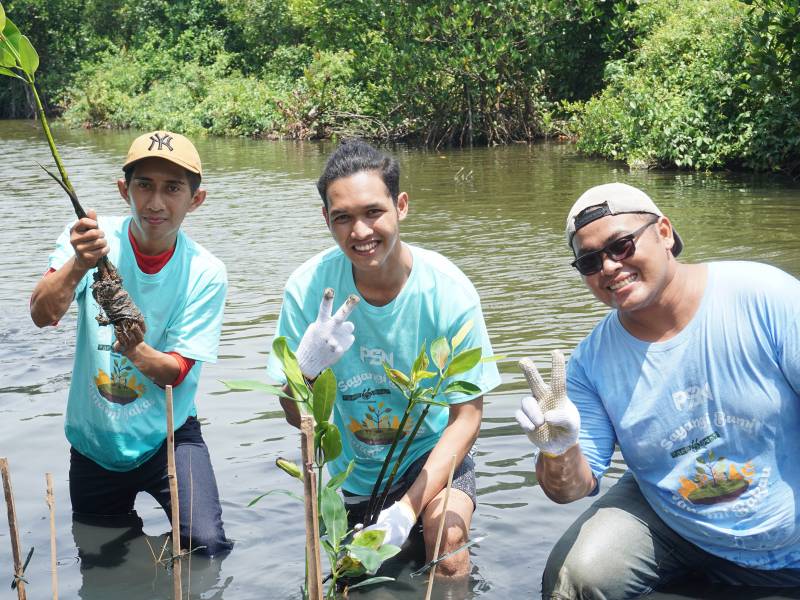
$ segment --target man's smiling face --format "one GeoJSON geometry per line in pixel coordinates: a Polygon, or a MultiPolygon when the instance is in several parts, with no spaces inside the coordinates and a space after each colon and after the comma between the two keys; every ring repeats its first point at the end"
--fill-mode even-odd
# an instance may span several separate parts
{"type": "MultiPolygon", "coordinates": [[[[602,257],[602,269],[596,273],[584,276],[584,280],[591,291],[600,301],[625,313],[646,308],[658,299],[671,278],[674,265],[670,250],[674,242],[668,218],[662,217],[650,227],[645,228],[635,241],[635,251],[630,257],[615,261],[605,252],[602,257]]],[[[602,248],[614,240],[631,233],[643,226],[653,215],[629,214],[602,217],[578,229],[572,242],[577,257],[602,248]]]]}
{"type": "Polygon", "coordinates": [[[327,188],[327,207],[324,211],[326,221],[336,242],[352,263],[355,271],[363,273],[393,268],[400,259],[399,222],[405,218],[408,208],[408,196],[400,192],[396,204],[379,174],[373,171],[361,171],[352,175],[334,180],[327,188]]]}

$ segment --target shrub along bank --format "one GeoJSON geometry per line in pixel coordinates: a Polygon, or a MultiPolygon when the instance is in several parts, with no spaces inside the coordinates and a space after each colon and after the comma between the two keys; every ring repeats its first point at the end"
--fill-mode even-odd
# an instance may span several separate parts
{"type": "MultiPolygon", "coordinates": [[[[173,128],[191,134],[308,138],[354,135],[438,145],[498,144],[560,134],[575,136],[582,151],[639,165],[701,169],[725,167],[798,171],[800,51],[800,0],[753,0],[754,4],[725,0],[442,0],[391,2],[368,0],[7,0],[3,5],[43,55],[39,80],[51,109],[72,124],[91,127],[173,128]]],[[[0,116],[28,116],[28,103],[21,88],[13,84],[0,90],[0,116]]]]}

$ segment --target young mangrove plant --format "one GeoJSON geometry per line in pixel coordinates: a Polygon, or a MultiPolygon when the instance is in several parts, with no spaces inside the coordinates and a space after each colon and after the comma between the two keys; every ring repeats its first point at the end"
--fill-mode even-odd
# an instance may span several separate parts
{"type": "MultiPolygon", "coordinates": [[[[76,215],[79,219],[87,216],[80,203],[56,147],[35,83],[35,74],[39,65],[39,56],[27,36],[23,35],[8,17],[0,3],[0,74],[20,80],[27,85],[35,102],[38,115],[53,158],[58,168],[59,176],[42,166],[46,173],[59,184],[69,197],[76,215]]],[[[128,339],[135,328],[139,328],[143,334],[145,330],[145,323],[142,315],[122,286],[122,279],[113,264],[104,256],[97,264],[91,293],[103,312],[96,318],[101,325],[113,325],[118,339],[128,339]]]]}
{"type": "MultiPolygon", "coordinates": [[[[337,458],[342,452],[341,434],[337,426],[329,421],[333,410],[337,387],[335,375],[329,368],[323,371],[311,385],[304,378],[294,354],[289,348],[284,337],[278,337],[273,341],[273,352],[281,361],[290,394],[278,387],[251,380],[229,381],[223,382],[229,389],[262,391],[295,401],[302,412],[314,415],[314,467],[317,472],[318,490],[318,510],[320,522],[320,540],[330,565],[329,587],[326,592],[326,599],[336,599],[339,582],[343,578],[352,579],[375,574],[382,563],[400,551],[398,547],[382,543],[386,533],[376,530],[357,532],[348,528],[347,512],[342,498],[338,491],[354,467],[355,462],[351,460],[346,470],[332,477],[323,485],[323,473],[325,464],[337,458]]],[[[285,472],[298,480],[303,481],[303,471],[300,466],[280,457],[275,464],[285,472]]],[[[352,589],[391,580],[387,577],[371,577],[348,587],[352,589]]],[[[271,492],[266,492],[252,501],[252,505],[271,492]]]]}
{"type": "MultiPolygon", "coordinates": [[[[478,347],[467,349],[455,355],[456,350],[474,325],[471,320],[464,324],[450,341],[443,337],[435,339],[430,345],[430,362],[425,342],[408,375],[384,363],[384,369],[388,377],[407,400],[407,405],[373,488],[365,515],[365,526],[374,524],[383,508],[399,468],[419,429],[432,406],[448,407],[448,402],[437,399],[444,382],[457,375],[467,372],[483,360],[495,360],[500,357],[482,359],[482,349],[478,347]],[[419,405],[424,405],[423,410],[419,411],[415,422],[393,466],[385,485],[381,487],[386,473],[390,466],[398,443],[406,431],[406,424],[419,405]],[[431,364],[436,371],[427,370],[431,364]]],[[[455,380],[448,383],[442,393],[461,393],[473,395],[481,392],[479,387],[468,381],[455,380]]]]}

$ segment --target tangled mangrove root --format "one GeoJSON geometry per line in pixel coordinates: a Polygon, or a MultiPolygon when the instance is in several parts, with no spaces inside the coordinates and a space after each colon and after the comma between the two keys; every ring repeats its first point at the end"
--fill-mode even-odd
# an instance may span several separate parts
{"type": "Polygon", "coordinates": [[[117,270],[109,261],[94,272],[94,282],[91,287],[93,296],[101,308],[101,312],[96,318],[100,325],[113,325],[117,339],[128,339],[137,326],[143,334],[145,330],[144,317],[122,286],[122,279],[117,270]]]}

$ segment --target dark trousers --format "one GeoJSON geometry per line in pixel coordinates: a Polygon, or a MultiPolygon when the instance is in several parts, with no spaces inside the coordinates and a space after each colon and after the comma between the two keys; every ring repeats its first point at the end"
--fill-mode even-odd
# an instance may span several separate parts
{"type": "MultiPolygon", "coordinates": [[[[199,420],[191,416],[175,433],[175,463],[179,491],[180,533],[183,545],[189,548],[198,548],[197,552],[210,556],[229,551],[233,546],[224,533],[218,490],[207,447],[202,437],[199,420]]],[[[167,468],[166,441],[154,456],[132,471],[120,472],[107,470],[71,448],[69,480],[73,513],[81,517],[133,515],[136,495],[140,492],[147,492],[162,506],[171,522],[171,506],[167,468]]]]}

